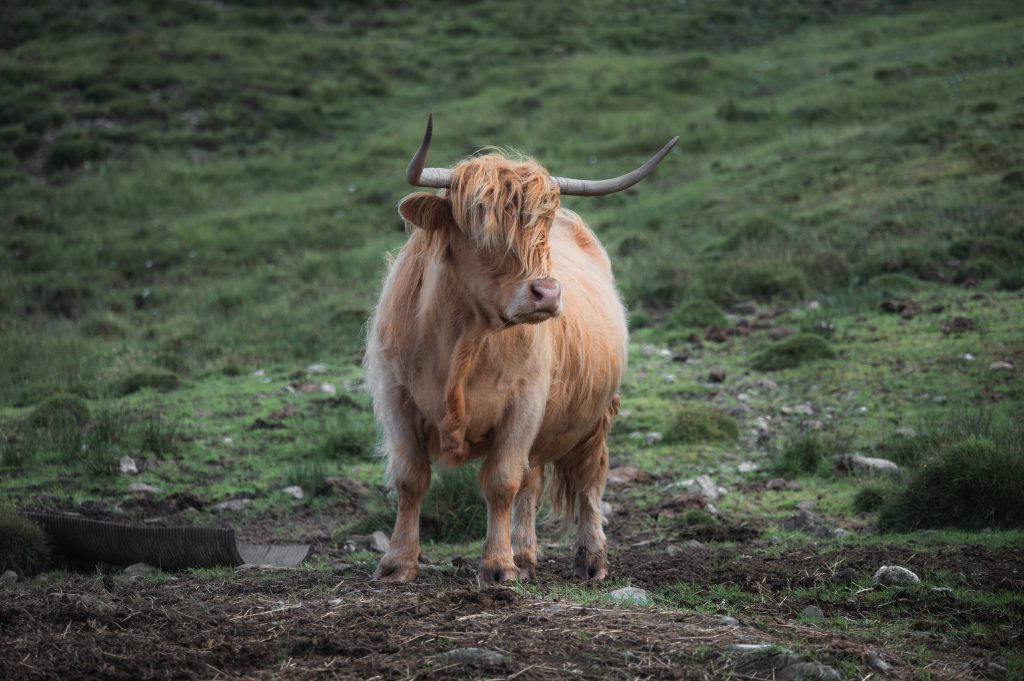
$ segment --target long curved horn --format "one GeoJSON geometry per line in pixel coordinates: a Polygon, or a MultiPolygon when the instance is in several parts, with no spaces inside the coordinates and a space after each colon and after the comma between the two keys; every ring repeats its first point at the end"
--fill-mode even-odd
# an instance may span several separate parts
{"type": "Polygon", "coordinates": [[[451,169],[435,168],[424,168],[432,136],[433,116],[431,112],[428,117],[425,134],[420,146],[407,167],[406,174],[407,182],[413,186],[436,188],[446,188],[450,186],[452,173],[451,169]]]}
{"type": "Polygon", "coordinates": [[[679,138],[675,136],[644,164],[631,172],[614,178],[597,181],[558,177],[551,177],[558,184],[561,195],[588,196],[597,196],[610,194],[624,190],[646,178],[663,159],[677,142],[679,138]]]}

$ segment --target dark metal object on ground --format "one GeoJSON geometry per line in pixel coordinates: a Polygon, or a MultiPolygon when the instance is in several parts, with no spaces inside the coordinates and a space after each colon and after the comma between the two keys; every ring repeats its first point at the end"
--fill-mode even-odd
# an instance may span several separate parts
{"type": "Polygon", "coordinates": [[[141,562],[169,570],[199,567],[238,566],[245,564],[268,565],[280,567],[296,567],[310,555],[310,545],[267,545],[237,544],[233,529],[194,527],[154,528],[92,520],[74,516],[39,513],[25,513],[26,517],[40,525],[49,536],[53,550],[75,560],[127,565],[141,562]]]}

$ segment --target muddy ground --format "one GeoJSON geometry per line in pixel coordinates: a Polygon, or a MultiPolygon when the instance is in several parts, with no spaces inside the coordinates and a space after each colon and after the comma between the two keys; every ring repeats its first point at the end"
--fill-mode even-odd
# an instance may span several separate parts
{"type": "MultiPolygon", "coordinates": [[[[474,574],[475,556],[449,558],[424,567],[418,582],[402,587],[371,582],[372,558],[348,559],[335,542],[315,539],[330,533],[312,518],[295,520],[294,530],[314,539],[318,556],[315,569],[208,571],[128,577],[111,567],[91,567],[74,574],[53,573],[4,588],[0,602],[0,677],[25,679],[412,678],[630,679],[635,678],[774,678],[789,656],[724,654],[734,644],[776,644],[808,660],[832,666],[846,679],[878,675],[866,662],[871,651],[881,652],[894,678],[999,678],[1002,667],[990,661],[993,651],[1021,650],[1024,612],[1017,604],[1004,608],[972,607],[947,589],[870,590],[870,575],[882,564],[912,565],[925,584],[951,579],[967,590],[1010,592],[1024,591],[1024,557],[1019,550],[922,542],[887,545],[771,541],[759,538],[758,527],[728,521],[649,536],[621,510],[609,529],[612,584],[581,586],[571,581],[569,544],[547,542],[536,582],[528,586],[478,589],[474,574]],[[614,604],[601,595],[625,583],[651,591],[655,601],[647,606],[614,604]],[[679,584],[718,589],[721,602],[703,596],[699,607],[687,607],[665,587],[679,584]],[[493,655],[468,662],[447,653],[463,648],[484,648],[493,655]],[[822,605],[828,623],[800,617],[805,607],[822,605]],[[841,566],[856,571],[852,583],[836,583],[834,575],[841,566]],[[724,626],[718,619],[735,614],[740,626],[724,626]],[[983,624],[973,637],[961,633],[983,624]],[[689,539],[701,540],[703,547],[687,545],[689,539]]],[[[257,524],[242,533],[262,534],[257,524]]]]}

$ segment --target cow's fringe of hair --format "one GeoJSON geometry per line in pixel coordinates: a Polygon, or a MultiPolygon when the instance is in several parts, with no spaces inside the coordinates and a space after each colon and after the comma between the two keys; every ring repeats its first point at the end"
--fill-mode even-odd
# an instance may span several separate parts
{"type": "MultiPolygon", "coordinates": [[[[550,251],[547,245],[548,231],[560,204],[560,193],[545,169],[528,157],[508,158],[498,149],[498,153],[468,158],[453,168],[451,187],[447,191],[456,225],[480,247],[504,251],[515,257],[524,280],[548,276],[550,268],[550,251]]],[[[444,234],[434,232],[433,239],[444,240],[444,234]]]]}

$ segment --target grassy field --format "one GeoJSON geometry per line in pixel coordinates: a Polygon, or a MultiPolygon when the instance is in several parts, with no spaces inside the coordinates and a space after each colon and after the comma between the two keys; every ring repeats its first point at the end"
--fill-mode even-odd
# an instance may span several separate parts
{"type": "Polygon", "coordinates": [[[113,570],[43,573],[0,598],[0,660],[42,677],[76,663],[112,678],[166,677],[169,660],[187,675],[338,676],[443,677],[454,669],[443,651],[475,644],[507,655],[497,674],[559,678],[771,676],[772,666],[721,655],[732,642],[770,643],[859,678],[873,672],[867,653],[881,652],[898,678],[1018,677],[1024,673],[1024,381],[1024,12],[1017,2],[609,2],[572,3],[300,3],[7,3],[0,27],[0,501],[7,509],[76,511],[97,518],[235,527],[246,540],[311,542],[317,555],[303,571],[270,575],[208,571],[130,579],[113,570]],[[391,506],[379,488],[383,470],[360,366],[366,326],[390,253],[406,238],[395,205],[409,190],[402,175],[430,110],[435,113],[434,164],[451,164],[487,145],[517,147],[559,175],[603,178],[633,168],[676,134],[681,142],[648,181],[615,196],[563,200],[586,219],[608,248],[632,323],[631,363],[610,443],[613,467],[637,466],[640,478],[608,488],[611,584],[570,583],[570,538],[552,524],[541,529],[545,555],[538,582],[508,590],[478,590],[470,573],[480,549],[481,505],[466,471],[442,476],[424,514],[433,566],[415,586],[381,590],[367,580],[377,556],[343,548],[350,535],[388,528],[391,506]],[[250,651],[180,635],[149,649],[144,628],[189,629],[194,620],[232,624],[250,651]],[[684,480],[706,474],[727,491],[710,510],[679,499],[684,480]],[[918,588],[870,589],[876,567],[903,564],[922,577],[918,588]],[[801,501],[811,503],[824,531],[780,528],[801,501]],[[898,462],[897,476],[864,475],[850,459],[859,454],[898,462]],[[626,584],[647,589],[651,604],[613,605],[606,592],[626,584]],[[271,644],[257,612],[270,595],[293,608],[278,614],[271,644]],[[412,606],[426,634],[410,647],[397,614],[412,606]],[[75,643],[43,664],[61,631],[75,643]],[[132,665],[94,652],[111,640],[132,665]],[[193,607],[175,600],[181,588],[207,604],[193,607]],[[248,499],[242,511],[218,511],[218,502],[248,499]],[[543,651],[527,632],[550,625],[543,651]],[[119,472],[125,455],[137,462],[138,475],[119,472]],[[160,487],[157,493],[128,492],[139,481],[160,487]],[[849,584],[832,579],[845,566],[856,572],[849,584]],[[714,624],[721,615],[740,619],[739,629],[714,624]],[[823,620],[802,614],[809,604],[823,608],[823,620]],[[305,490],[300,501],[281,490],[294,484],[305,490]]]}

